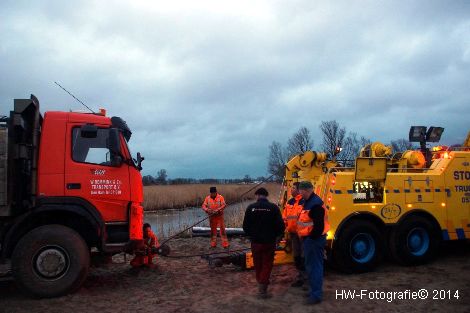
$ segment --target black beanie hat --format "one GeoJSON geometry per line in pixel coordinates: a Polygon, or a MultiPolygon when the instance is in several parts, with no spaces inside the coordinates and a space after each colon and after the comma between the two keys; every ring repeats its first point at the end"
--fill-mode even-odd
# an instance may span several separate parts
{"type": "Polygon", "coordinates": [[[214,193],[218,191],[217,190],[216,187],[210,187],[210,193],[214,193]]]}
{"type": "Polygon", "coordinates": [[[266,198],[269,194],[267,190],[264,188],[262,187],[260,188],[255,191],[255,195],[259,195],[266,196],[266,198]]]}

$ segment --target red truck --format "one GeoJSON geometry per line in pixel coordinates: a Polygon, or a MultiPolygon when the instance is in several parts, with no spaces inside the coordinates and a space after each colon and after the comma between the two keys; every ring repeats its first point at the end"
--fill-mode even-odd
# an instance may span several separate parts
{"type": "Polygon", "coordinates": [[[47,112],[42,116],[39,110],[39,101],[32,94],[30,99],[14,99],[14,107],[9,116],[0,119],[0,267],[4,275],[11,274],[19,287],[28,293],[38,297],[53,297],[63,295],[77,290],[85,280],[89,269],[91,250],[108,256],[125,251],[131,253],[142,243],[143,201],[142,178],[140,172],[142,159],[139,153],[136,161],[132,157],[127,144],[132,134],[125,121],[118,117],[107,118],[103,109],[99,113],[47,112]]]}

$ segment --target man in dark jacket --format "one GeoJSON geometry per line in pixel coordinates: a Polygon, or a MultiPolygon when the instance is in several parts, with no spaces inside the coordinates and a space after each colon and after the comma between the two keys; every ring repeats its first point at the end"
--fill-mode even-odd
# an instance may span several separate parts
{"type": "Polygon", "coordinates": [[[298,232],[302,239],[304,251],[305,262],[305,266],[307,273],[310,287],[309,297],[305,304],[316,304],[322,302],[323,266],[324,250],[326,242],[326,234],[329,229],[327,216],[327,212],[320,197],[313,192],[313,186],[309,181],[304,181],[299,184],[299,192],[305,200],[303,210],[300,215],[298,221],[298,232]]]}
{"type": "Polygon", "coordinates": [[[252,253],[256,274],[256,278],[259,285],[258,297],[265,298],[269,297],[267,290],[273,265],[277,237],[282,236],[284,232],[285,226],[279,208],[274,204],[267,200],[268,192],[265,188],[259,188],[255,193],[257,201],[247,207],[244,218],[243,224],[243,228],[246,234],[250,237],[252,253]]]}

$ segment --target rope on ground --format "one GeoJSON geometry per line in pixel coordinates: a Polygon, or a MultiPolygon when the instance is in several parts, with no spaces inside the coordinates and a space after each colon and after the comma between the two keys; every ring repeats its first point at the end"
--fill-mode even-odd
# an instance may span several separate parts
{"type": "Polygon", "coordinates": [[[170,258],[174,258],[178,259],[183,258],[204,257],[205,257],[213,255],[223,254],[227,253],[228,254],[238,252],[242,252],[247,251],[252,249],[250,248],[245,248],[241,249],[224,251],[209,253],[196,254],[186,255],[167,255],[163,257],[170,258]]]}

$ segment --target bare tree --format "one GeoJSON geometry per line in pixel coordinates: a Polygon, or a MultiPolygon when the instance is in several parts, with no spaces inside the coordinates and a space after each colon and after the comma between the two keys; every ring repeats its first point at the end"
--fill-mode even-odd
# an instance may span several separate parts
{"type": "Polygon", "coordinates": [[[252,182],[253,181],[251,177],[249,176],[251,175],[246,174],[243,179],[243,182],[247,184],[252,182]]]}
{"type": "Polygon", "coordinates": [[[157,184],[166,184],[167,180],[167,171],[164,169],[160,169],[157,173],[156,180],[157,184]]]}
{"type": "Polygon", "coordinates": [[[392,147],[394,152],[403,152],[407,150],[412,150],[416,148],[412,143],[407,140],[402,138],[403,139],[392,140],[390,144],[392,147]]]}
{"type": "Polygon", "coordinates": [[[284,167],[287,160],[287,154],[285,150],[279,142],[273,141],[269,148],[268,167],[268,171],[272,176],[273,174],[276,181],[282,181],[284,174],[284,167]]]}
{"type": "Polygon", "coordinates": [[[142,181],[144,186],[153,185],[155,182],[155,178],[153,176],[149,175],[145,175],[144,177],[143,175],[142,181]]]}
{"type": "Polygon", "coordinates": [[[348,136],[345,138],[341,153],[339,154],[338,159],[343,161],[344,166],[354,166],[355,158],[359,155],[361,148],[370,143],[370,140],[362,136],[359,139],[357,133],[353,132],[349,132],[348,136]]]}
{"type": "Polygon", "coordinates": [[[313,149],[313,141],[311,137],[310,132],[306,127],[302,127],[288,140],[287,147],[287,151],[290,157],[313,149]]]}
{"type": "Polygon", "coordinates": [[[370,139],[363,136],[361,136],[360,141],[360,146],[363,147],[366,145],[370,144],[373,142],[370,139]]]}
{"type": "Polygon", "coordinates": [[[346,131],[345,127],[341,128],[339,124],[335,119],[331,121],[322,121],[320,125],[320,130],[322,131],[323,135],[322,147],[323,151],[327,153],[332,157],[335,153],[336,147],[342,147],[344,142],[346,131]]]}

